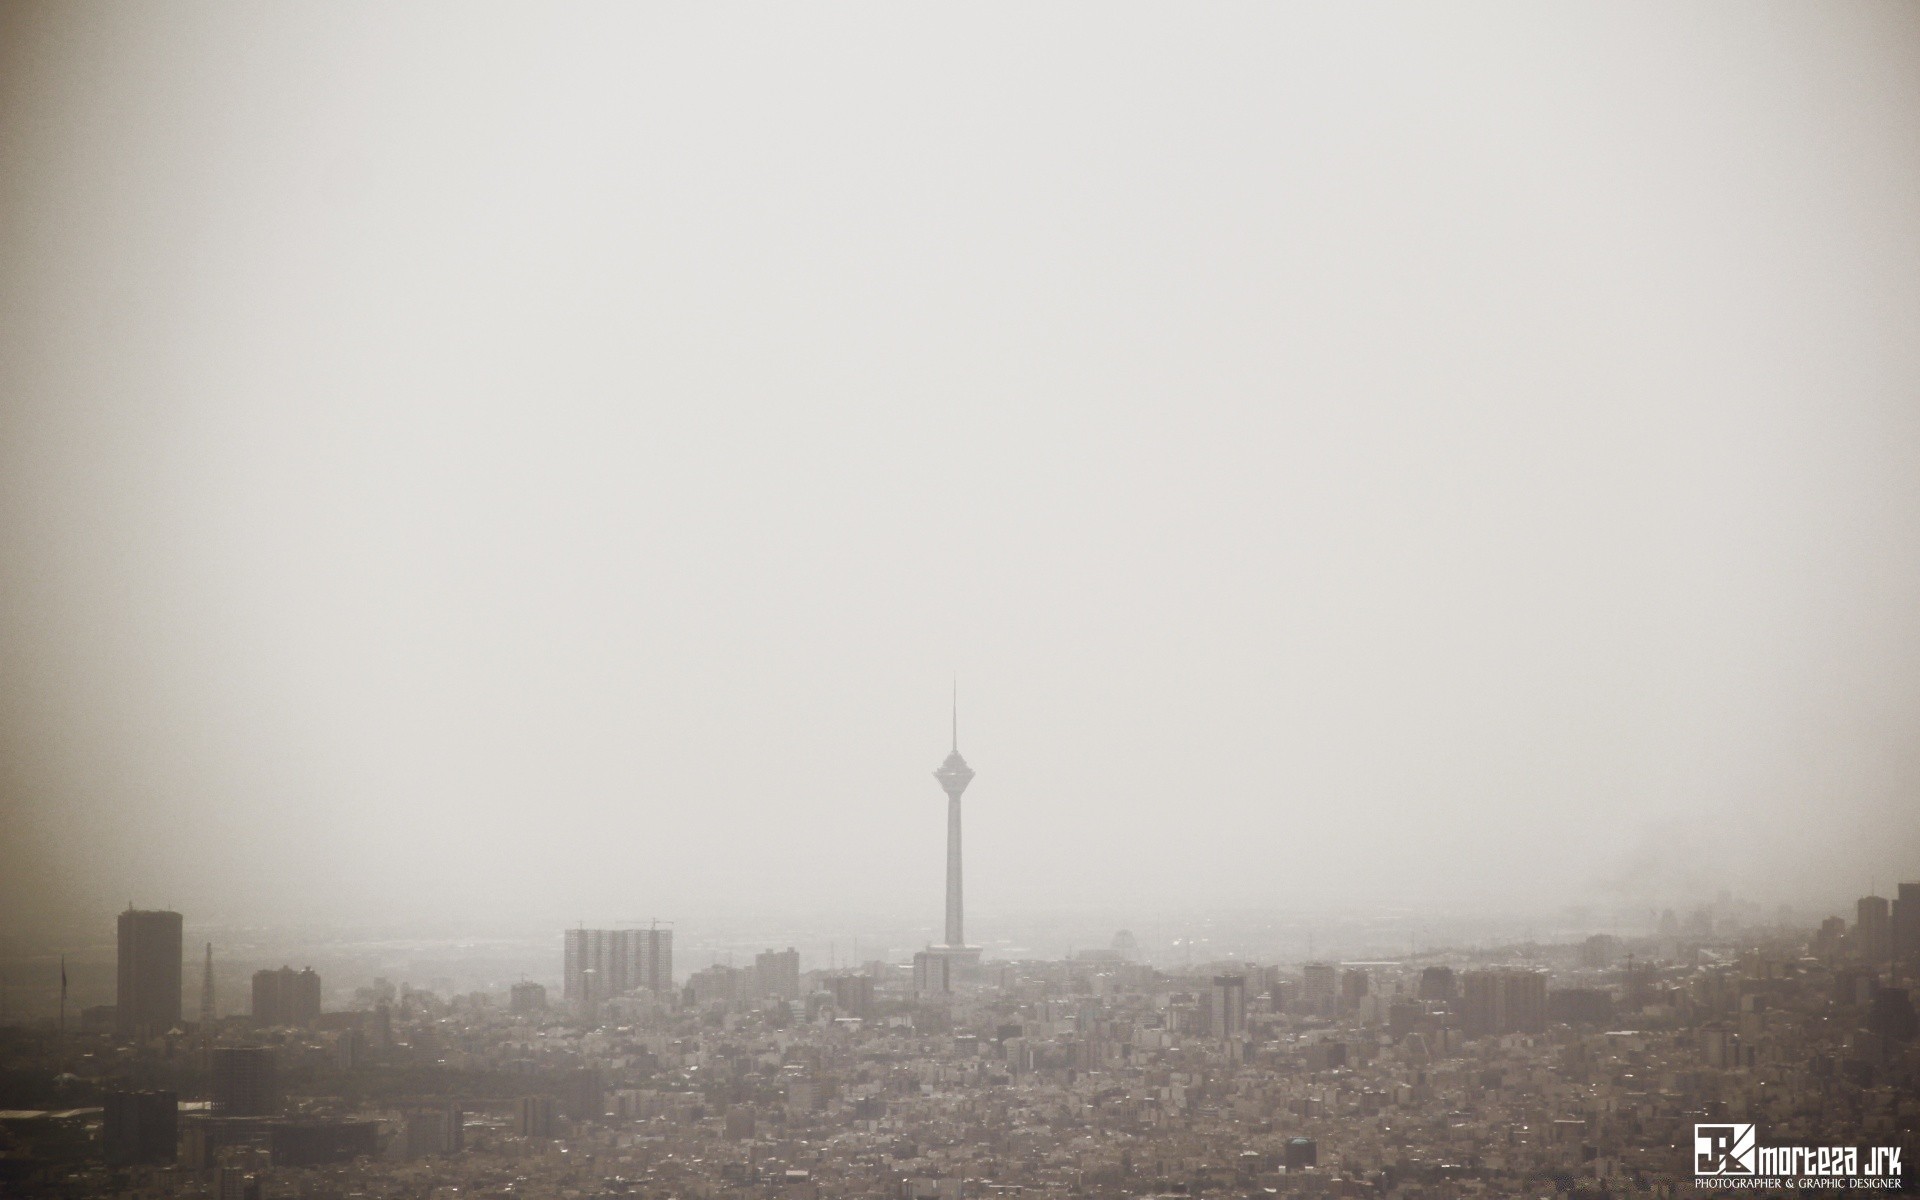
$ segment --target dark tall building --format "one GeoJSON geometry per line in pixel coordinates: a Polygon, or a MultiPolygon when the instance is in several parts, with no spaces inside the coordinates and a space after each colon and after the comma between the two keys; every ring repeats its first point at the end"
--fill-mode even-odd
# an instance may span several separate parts
{"type": "Polygon", "coordinates": [[[287,965],[277,970],[263,970],[255,973],[252,982],[253,1016],[259,1024],[271,1026],[311,1025],[321,1015],[321,980],[311,967],[296,973],[287,965]]]}
{"type": "Polygon", "coordinates": [[[786,951],[776,952],[770,949],[757,955],[755,961],[756,982],[761,993],[765,996],[796,1000],[799,996],[799,957],[795,948],[789,947],[786,951]]]}
{"type": "Polygon", "coordinates": [[[546,988],[537,982],[524,981],[511,986],[510,993],[510,1012],[520,1015],[534,1014],[544,1011],[547,1006],[546,988]]]}
{"type": "Polygon", "coordinates": [[[865,1018],[871,1014],[874,1002],[873,978],[866,975],[837,975],[827,980],[833,999],[834,1007],[843,1015],[865,1018]]]}
{"type": "Polygon", "coordinates": [[[1856,907],[1856,920],[1854,930],[1855,949],[1858,957],[1871,961],[1883,961],[1888,955],[1890,947],[1890,907],[1886,898],[1875,895],[1860,898],[1856,907]]]}
{"type": "Polygon", "coordinates": [[[1461,1009],[1462,1023],[1468,1036],[1545,1031],[1546,1023],[1546,973],[1534,971],[1484,970],[1467,972],[1464,976],[1464,994],[1461,1009]]]}
{"type": "Polygon", "coordinates": [[[1341,973],[1339,1009],[1343,1013],[1352,1013],[1358,1010],[1363,1000],[1371,993],[1371,980],[1369,972],[1363,968],[1348,968],[1341,973]]]}
{"type": "Polygon", "coordinates": [[[516,1131],[521,1137],[538,1138],[551,1138],[554,1134],[556,1100],[551,1095],[524,1096],[520,1099],[516,1131]]]}
{"type": "Polygon", "coordinates": [[[1246,981],[1243,975],[1222,975],[1213,977],[1207,996],[1207,1028],[1209,1036],[1219,1041],[1236,1041],[1246,1033],[1246,981]]]}
{"type": "Polygon", "coordinates": [[[109,1092],[104,1096],[103,1139],[106,1161],[111,1165],[174,1163],[177,1156],[179,1129],[177,1095],[169,1091],[109,1092]]]}
{"type": "Polygon", "coordinates": [[[269,1047],[215,1047],[211,1053],[212,1095],[213,1111],[216,1116],[269,1116],[278,1114],[279,1102],[274,1051],[269,1047]]]}
{"type": "Polygon", "coordinates": [[[1913,961],[1920,958],[1920,883],[1906,882],[1898,885],[1897,893],[1890,906],[1888,929],[1891,954],[1903,961],[1913,961]]]}
{"type": "Polygon", "coordinates": [[[414,1159],[457,1154],[464,1150],[464,1112],[457,1103],[415,1111],[407,1115],[405,1125],[408,1157],[414,1159]]]}
{"type": "Polygon", "coordinates": [[[1448,966],[1432,966],[1423,968],[1418,987],[1418,998],[1422,1000],[1441,1001],[1450,1001],[1456,997],[1456,986],[1454,971],[1448,966]]]}
{"type": "Polygon", "coordinates": [[[1302,998],[1304,1011],[1311,1015],[1329,1017],[1336,1015],[1338,1004],[1337,966],[1329,962],[1309,962],[1302,966],[1303,977],[1302,998]]]}
{"type": "Polygon", "coordinates": [[[1907,989],[1883,986],[1875,989],[1865,1021],[1867,1029],[1879,1037],[1890,1042],[1900,1043],[1912,1040],[1920,1029],[1920,1024],[1907,989]]]}
{"type": "Polygon", "coordinates": [[[183,917],[177,912],[128,909],[118,917],[118,948],[116,1029],[120,1034],[145,1037],[163,1034],[181,1023],[183,917]]]}

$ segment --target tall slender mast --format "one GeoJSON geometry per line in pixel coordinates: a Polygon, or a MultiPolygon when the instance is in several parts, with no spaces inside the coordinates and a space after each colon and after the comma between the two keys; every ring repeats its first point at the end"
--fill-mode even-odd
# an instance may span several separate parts
{"type": "Polygon", "coordinates": [[[961,797],[974,775],[957,749],[957,680],[954,689],[952,721],[952,751],[934,775],[949,797],[946,889],[945,944],[950,947],[965,946],[963,910],[961,812],[961,797]]]}

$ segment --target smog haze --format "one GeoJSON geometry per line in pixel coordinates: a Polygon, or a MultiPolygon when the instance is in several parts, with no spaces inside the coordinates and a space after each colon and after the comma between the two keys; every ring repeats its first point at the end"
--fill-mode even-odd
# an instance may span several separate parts
{"type": "Polygon", "coordinates": [[[210,922],[462,918],[560,923],[801,911],[938,915],[951,689],[968,764],[967,899],[977,927],[1001,913],[1095,906],[1130,921],[1193,908],[1672,906],[1725,888],[1764,902],[1836,906],[1913,868],[1920,829],[1920,10],[1901,6],[495,8],[18,6],[0,20],[0,919],[6,930],[89,924],[132,902],[210,922]]]}

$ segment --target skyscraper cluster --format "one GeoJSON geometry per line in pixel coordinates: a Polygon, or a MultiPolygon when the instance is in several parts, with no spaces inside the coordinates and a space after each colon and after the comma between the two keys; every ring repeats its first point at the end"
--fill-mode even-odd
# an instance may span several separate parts
{"type": "Polygon", "coordinates": [[[1860,898],[1856,906],[1856,920],[1849,939],[1848,950],[1852,957],[1872,962],[1920,963],[1920,883],[1900,883],[1893,900],[1874,894],[1860,898]]]}
{"type": "Polygon", "coordinates": [[[616,930],[576,928],[565,931],[563,967],[563,999],[572,1005],[591,1007],[613,997],[641,989],[669,993],[673,988],[672,929],[653,928],[616,930]]]}

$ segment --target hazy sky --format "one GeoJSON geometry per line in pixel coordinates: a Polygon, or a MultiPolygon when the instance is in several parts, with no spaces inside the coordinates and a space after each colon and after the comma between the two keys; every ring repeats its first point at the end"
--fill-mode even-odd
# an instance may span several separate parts
{"type": "Polygon", "coordinates": [[[1920,871],[1920,6],[1668,5],[491,6],[8,4],[0,19],[0,923],[18,928],[138,902],[200,921],[458,914],[562,920],[842,909],[940,914],[948,687],[959,674],[972,911],[1098,904],[1147,916],[1173,906],[1670,902],[1717,888],[1824,904],[1920,871]]]}

